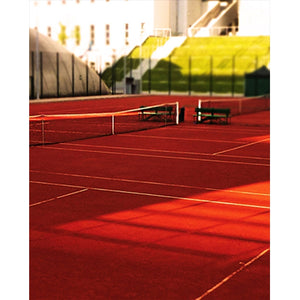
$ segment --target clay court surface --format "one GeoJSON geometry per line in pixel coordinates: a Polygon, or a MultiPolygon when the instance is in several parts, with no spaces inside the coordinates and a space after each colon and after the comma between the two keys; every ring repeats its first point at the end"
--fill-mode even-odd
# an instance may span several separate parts
{"type": "Polygon", "coordinates": [[[270,128],[269,111],[231,117],[231,125],[205,124],[194,124],[192,114],[199,97],[167,96],[149,96],[143,97],[104,98],[96,100],[34,103],[30,105],[30,115],[68,113],[108,112],[179,100],[180,107],[185,106],[185,121],[177,125],[142,131],[49,145],[30,147],[30,299],[148,299],[193,300],[198,299],[213,300],[266,300],[270,298],[270,128]]]}

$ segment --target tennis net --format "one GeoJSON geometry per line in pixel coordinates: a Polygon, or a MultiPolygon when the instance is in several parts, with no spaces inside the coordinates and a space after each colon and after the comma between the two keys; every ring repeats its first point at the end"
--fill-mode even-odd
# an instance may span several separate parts
{"type": "Polygon", "coordinates": [[[177,101],[176,103],[168,103],[134,109],[123,111],[107,113],[70,114],[38,115],[29,117],[30,129],[30,146],[60,143],[117,134],[126,133],[178,124],[179,122],[179,105],[177,101]]]}
{"type": "Polygon", "coordinates": [[[266,96],[257,96],[255,97],[245,97],[228,99],[200,100],[199,98],[198,107],[209,108],[211,107],[216,108],[230,108],[232,116],[251,113],[262,111],[270,110],[270,98],[266,96]]]}

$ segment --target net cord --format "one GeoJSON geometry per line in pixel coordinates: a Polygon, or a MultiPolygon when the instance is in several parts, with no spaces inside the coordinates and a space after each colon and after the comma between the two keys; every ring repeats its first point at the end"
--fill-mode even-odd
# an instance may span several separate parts
{"type": "Polygon", "coordinates": [[[203,100],[202,99],[202,103],[211,103],[226,102],[239,102],[241,103],[253,100],[264,99],[268,100],[267,99],[265,96],[251,96],[251,97],[233,98],[226,99],[228,98],[219,99],[203,100]]]}
{"type": "MultiPolygon", "coordinates": [[[[230,108],[230,104],[235,103],[237,106],[237,112],[239,115],[244,113],[244,108],[247,107],[247,104],[250,103],[255,100],[264,100],[268,101],[269,98],[263,95],[263,96],[244,97],[240,98],[226,99],[219,99],[207,100],[203,100],[199,99],[198,102],[198,107],[200,107],[199,105],[208,103],[208,104],[212,105],[215,103],[226,103],[230,108]]],[[[265,103],[267,102],[263,102],[261,103],[265,103]]],[[[266,104],[263,105],[266,106],[266,104]]]]}
{"type": "Polygon", "coordinates": [[[37,118],[45,118],[45,119],[50,117],[55,118],[75,117],[83,117],[81,118],[88,117],[102,117],[115,115],[120,115],[133,112],[137,112],[153,108],[160,106],[165,106],[178,105],[178,102],[171,102],[173,103],[168,103],[158,104],[150,106],[146,106],[142,108],[138,108],[127,110],[114,112],[100,113],[95,113],[75,114],[61,114],[37,115],[33,115],[28,118],[31,120],[33,120],[37,118]]]}

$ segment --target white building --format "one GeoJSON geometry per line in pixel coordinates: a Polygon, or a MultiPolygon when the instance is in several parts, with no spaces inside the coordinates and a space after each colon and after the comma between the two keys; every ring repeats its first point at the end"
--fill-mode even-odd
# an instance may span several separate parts
{"type": "Polygon", "coordinates": [[[269,35],[270,35],[270,0],[239,0],[239,6],[238,10],[239,14],[239,34],[245,36],[269,35]]]}
{"type": "Polygon", "coordinates": [[[33,28],[37,27],[39,31],[55,40],[59,40],[59,35],[61,32],[61,25],[65,26],[66,40],[66,47],[78,56],[95,56],[89,57],[89,61],[93,61],[97,70],[111,64],[113,60],[123,54],[127,53],[136,45],[142,42],[153,27],[153,2],[151,1],[113,0],[109,1],[103,0],[56,0],[52,1],[41,0],[30,2],[30,27],[33,28]],[[76,40],[76,31],[79,36],[76,40]],[[92,49],[94,51],[87,51],[92,49]]]}
{"type": "MultiPolygon", "coordinates": [[[[237,27],[239,31],[234,29],[234,34],[243,33],[249,35],[259,35],[259,29],[266,28],[269,21],[268,0],[156,0],[43,0],[30,0],[30,28],[37,28],[42,33],[57,41],[62,31],[62,25],[65,29],[66,41],[66,47],[78,56],[88,61],[92,67],[99,71],[103,70],[121,56],[129,53],[135,46],[139,45],[150,35],[171,36],[169,35],[198,36],[209,34],[221,34],[220,27],[237,27]],[[241,7],[240,15],[237,11],[241,7]],[[256,13],[258,7],[260,14],[256,13]],[[255,25],[256,30],[251,30],[255,25]],[[250,18],[247,13],[251,14],[250,18]],[[203,30],[205,26],[207,30],[203,30]]],[[[265,30],[260,34],[267,34],[265,30]]]]}

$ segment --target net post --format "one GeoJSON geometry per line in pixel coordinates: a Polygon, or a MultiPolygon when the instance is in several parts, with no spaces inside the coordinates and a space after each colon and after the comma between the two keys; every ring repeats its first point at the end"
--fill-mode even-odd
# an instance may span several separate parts
{"type": "Polygon", "coordinates": [[[115,117],[113,113],[112,115],[112,135],[116,134],[115,133],[115,117]]]}
{"type": "MultiPolygon", "coordinates": [[[[199,112],[198,116],[198,120],[196,121],[201,122],[201,112],[199,112]]],[[[201,108],[201,101],[203,100],[199,99],[198,102],[198,108],[201,108]]]]}
{"type": "Polygon", "coordinates": [[[176,102],[176,125],[180,124],[179,123],[179,102],[176,102]]]}

